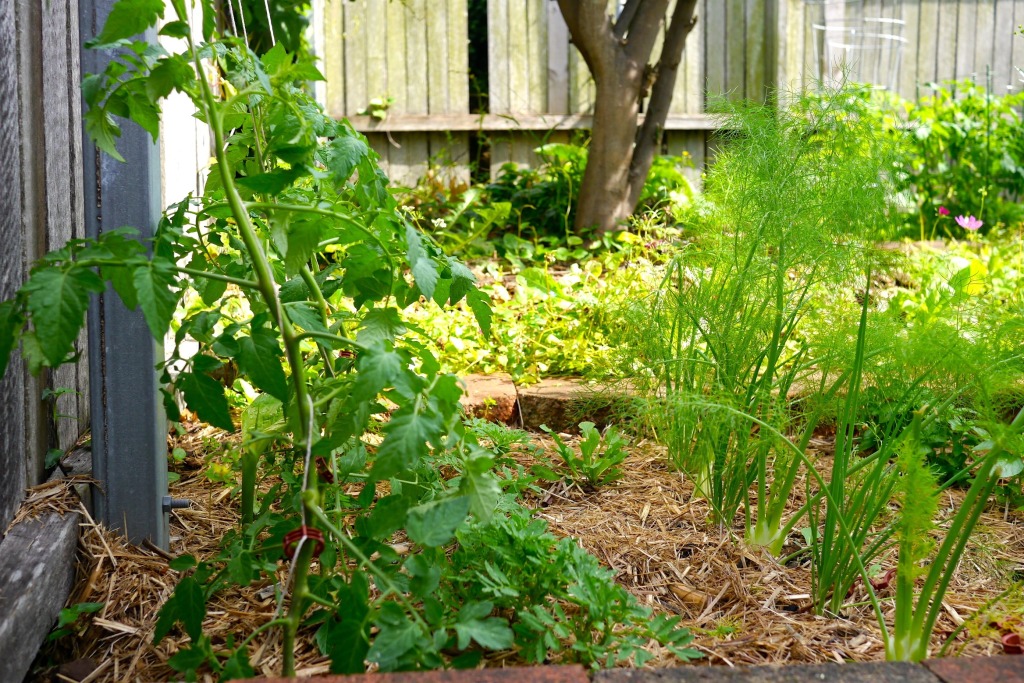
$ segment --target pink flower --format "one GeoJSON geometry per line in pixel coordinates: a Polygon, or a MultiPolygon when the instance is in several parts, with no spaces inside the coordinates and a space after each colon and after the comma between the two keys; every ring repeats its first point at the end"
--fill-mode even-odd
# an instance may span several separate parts
{"type": "Polygon", "coordinates": [[[944,206],[940,206],[937,211],[939,215],[943,216],[947,216],[951,214],[950,213],[949,209],[944,206]]]}
{"type": "Polygon", "coordinates": [[[955,220],[958,225],[965,229],[973,232],[978,230],[984,224],[981,220],[976,218],[972,215],[966,217],[960,214],[955,220]]]}

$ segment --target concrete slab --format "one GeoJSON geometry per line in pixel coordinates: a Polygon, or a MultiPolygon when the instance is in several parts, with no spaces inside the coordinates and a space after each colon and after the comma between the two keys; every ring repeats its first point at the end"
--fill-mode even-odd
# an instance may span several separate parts
{"type": "Polygon", "coordinates": [[[547,378],[533,385],[519,388],[519,406],[522,419],[522,428],[537,431],[542,424],[557,432],[576,432],[580,421],[590,421],[602,428],[610,423],[616,415],[624,412],[621,408],[623,403],[629,400],[626,391],[615,387],[593,384],[578,378],[547,378]]]}
{"type": "MultiPolygon", "coordinates": [[[[619,669],[597,672],[594,677],[594,683],[695,683],[699,682],[720,683],[807,683],[821,681],[832,683],[940,683],[938,679],[922,666],[903,662],[873,662],[868,663],[741,667],[732,668],[721,666],[691,666],[668,669],[619,669]]],[[[988,679],[972,679],[978,681],[988,679]]]]}

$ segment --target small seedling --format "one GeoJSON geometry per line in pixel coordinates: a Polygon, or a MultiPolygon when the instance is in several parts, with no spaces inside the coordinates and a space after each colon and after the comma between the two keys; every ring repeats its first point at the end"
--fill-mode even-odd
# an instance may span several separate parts
{"type": "Polygon", "coordinates": [[[565,480],[589,489],[597,488],[620,479],[624,475],[620,466],[628,454],[624,449],[627,442],[614,427],[609,427],[603,435],[592,422],[583,422],[579,425],[582,437],[579,443],[579,454],[556,433],[543,424],[540,428],[551,436],[555,443],[555,448],[561,463],[541,458],[543,464],[534,467],[534,473],[543,479],[550,481],[565,480]]]}

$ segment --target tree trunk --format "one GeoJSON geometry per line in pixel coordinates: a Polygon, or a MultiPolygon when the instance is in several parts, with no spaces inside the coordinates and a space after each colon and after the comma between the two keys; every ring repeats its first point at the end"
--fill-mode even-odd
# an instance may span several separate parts
{"type": "Polygon", "coordinates": [[[642,66],[637,73],[626,70],[615,70],[597,83],[597,94],[588,159],[579,193],[575,222],[576,232],[593,228],[599,234],[622,228],[634,207],[630,195],[630,171],[639,105],[639,93],[643,77],[642,66]]]}
{"type": "Polygon", "coordinates": [[[634,210],[638,202],[655,156],[660,150],[664,134],[664,126],[670,109],[676,81],[686,40],[696,23],[695,9],[697,0],[678,0],[663,45],[643,124],[637,132],[630,170],[630,211],[634,210]]]}
{"type": "Polygon", "coordinates": [[[557,0],[575,45],[579,49],[595,80],[596,100],[588,160],[579,194],[575,224],[577,233],[592,230],[599,234],[623,228],[626,220],[635,208],[654,157],[659,148],[685,41],[695,22],[694,15],[696,0],[678,0],[664,43],[660,62],[654,69],[648,66],[656,39],[666,18],[668,0],[628,0],[615,24],[607,14],[606,0],[557,0]],[[644,126],[638,130],[638,117],[646,85],[651,87],[651,98],[644,126]]]}

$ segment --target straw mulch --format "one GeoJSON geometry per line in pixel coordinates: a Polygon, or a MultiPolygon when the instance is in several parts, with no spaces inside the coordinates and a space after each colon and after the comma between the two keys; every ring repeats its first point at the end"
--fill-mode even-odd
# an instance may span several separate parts
{"type": "MultiPolygon", "coordinates": [[[[708,524],[708,505],[692,497],[692,488],[681,474],[667,467],[663,450],[644,441],[633,446],[622,480],[592,493],[558,484],[533,503],[555,533],[571,536],[618,572],[619,580],[654,610],[683,615],[708,663],[725,665],[882,659],[880,634],[868,605],[849,607],[840,617],[819,617],[809,609],[810,573],[806,566],[783,566],[762,550],[744,546],[739,528],[724,531],[708,524]]],[[[159,645],[151,644],[158,608],[171,595],[177,576],[166,564],[172,556],[188,552],[200,558],[216,556],[220,539],[238,523],[230,485],[210,481],[203,451],[222,436],[199,426],[175,442],[190,454],[177,468],[182,478],[171,486],[172,496],[191,499],[193,508],[172,513],[171,554],[130,545],[90,522],[83,528],[78,582],[68,603],[103,602],[104,606],[75,638],[70,636],[44,651],[39,667],[53,680],[83,680],[75,671],[89,672],[88,681],[157,681],[175,678],[166,660],[189,642],[177,629],[159,645]],[[46,659],[64,663],[64,678],[43,667],[46,659]]],[[[998,653],[998,627],[1021,619],[1023,601],[1018,593],[989,608],[985,604],[1007,588],[1012,568],[1024,567],[1024,518],[993,509],[984,518],[947,596],[932,650],[937,653],[946,637],[966,621],[947,654],[981,655],[998,653]]],[[[274,616],[276,605],[271,584],[223,591],[212,599],[203,627],[217,648],[230,636],[243,637],[274,616]]],[[[273,632],[255,639],[250,650],[257,672],[280,673],[280,638],[273,632]]],[[[300,675],[327,673],[329,663],[319,655],[308,631],[297,656],[300,675]]],[[[944,499],[944,514],[955,511],[959,494],[953,493],[944,499]]],[[[660,652],[653,665],[671,666],[679,662],[660,652]]],[[[499,656],[491,665],[507,665],[515,661],[499,656]]],[[[881,564],[894,566],[891,556],[881,564]]]]}

